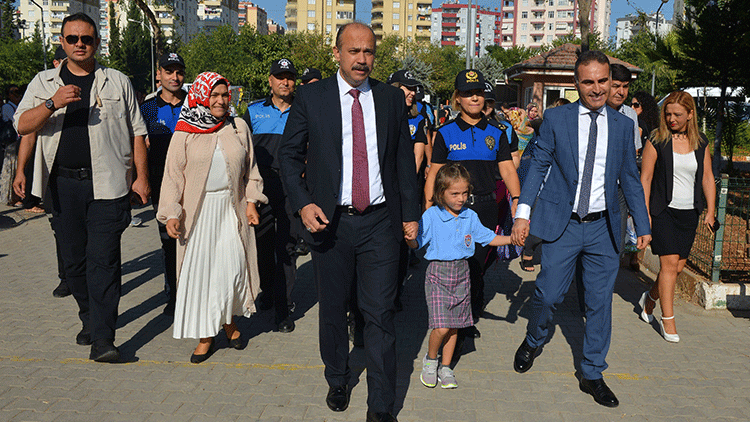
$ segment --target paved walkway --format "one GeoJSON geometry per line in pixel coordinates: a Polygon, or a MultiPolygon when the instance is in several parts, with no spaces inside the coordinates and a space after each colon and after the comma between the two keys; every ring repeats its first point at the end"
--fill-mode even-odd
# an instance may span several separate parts
{"type": "MultiPolygon", "coordinates": [[[[80,327],[73,298],[55,299],[50,293],[57,283],[53,239],[47,218],[0,206],[0,421],[308,421],[364,421],[366,409],[366,388],[362,351],[354,348],[351,361],[360,382],[354,387],[349,410],[334,414],[324,405],[327,389],[318,352],[317,309],[310,259],[301,260],[295,292],[297,329],[291,334],[274,333],[271,311],[242,320],[239,327],[250,342],[243,352],[227,348],[225,340],[218,342],[222,348],[203,365],[187,363],[196,341],[171,338],[171,321],[161,314],[165,302],[159,243],[153,214],[148,207],[133,212],[144,219],[143,227],[128,227],[123,238],[123,288],[117,341],[127,364],[100,364],[87,360],[89,348],[75,345],[74,338],[80,327]]],[[[397,315],[399,371],[397,409],[400,421],[600,421],[615,420],[750,421],[750,315],[704,310],[688,302],[676,302],[677,323],[682,340],[679,344],[667,344],[658,333],[658,328],[639,321],[633,307],[653,275],[621,270],[614,294],[613,337],[605,378],[622,403],[617,409],[603,408],[578,389],[574,368],[581,355],[583,322],[574,292],[570,293],[556,314],[554,334],[530,372],[520,375],[512,370],[513,353],[523,339],[535,273],[523,273],[516,262],[494,264],[487,277],[487,316],[478,323],[482,338],[467,345],[455,371],[460,385],[457,390],[426,389],[420,382],[421,358],[426,351],[427,315],[422,284],[424,266],[412,268],[404,297],[405,310],[397,315]]]]}

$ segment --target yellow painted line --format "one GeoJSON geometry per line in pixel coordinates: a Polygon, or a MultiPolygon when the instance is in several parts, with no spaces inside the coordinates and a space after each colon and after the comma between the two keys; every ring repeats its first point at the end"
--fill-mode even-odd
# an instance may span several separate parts
{"type": "MultiPolygon", "coordinates": [[[[655,377],[626,373],[604,373],[602,377],[609,379],[631,380],[634,381],[655,379],[655,377]]],[[[546,371],[538,371],[529,372],[529,375],[535,374],[570,377],[575,378],[575,371],[566,372],[546,371]]],[[[470,372],[488,374],[498,374],[502,373],[515,374],[515,371],[508,370],[496,371],[491,371],[475,369],[461,369],[461,372],[470,372]]],[[[679,377],[667,377],[670,378],[681,378],[679,377]]]]}
{"type": "MultiPolygon", "coordinates": [[[[252,363],[235,363],[205,362],[199,365],[194,364],[187,362],[165,361],[144,360],[140,360],[135,362],[129,362],[117,364],[117,365],[147,367],[152,366],[193,367],[219,366],[228,368],[243,369],[264,369],[288,371],[307,370],[319,370],[324,368],[324,365],[307,365],[285,364],[275,364],[271,365],[252,363]]],[[[88,364],[99,365],[101,364],[91,360],[78,358],[65,358],[57,362],[64,365],[83,365],[88,364]]],[[[46,362],[49,360],[36,358],[26,358],[15,356],[0,356],[0,361],[21,362],[46,362]]]]}

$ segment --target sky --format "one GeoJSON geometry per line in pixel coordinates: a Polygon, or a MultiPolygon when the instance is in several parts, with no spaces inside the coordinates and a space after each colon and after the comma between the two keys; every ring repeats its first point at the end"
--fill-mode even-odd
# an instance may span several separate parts
{"type": "MultiPolygon", "coordinates": [[[[611,15],[610,32],[610,36],[615,36],[616,19],[635,12],[639,10],[649,13],[654,13],[661,3],[660,0],[613,0],[611,6],[612,10],[611,15]]],[[[269,18],[285,26],[284,13],[286,2],[285,0],[249,0],[265,9],[269,18]]],[[[369,23],[370,19],[371,0],[357,0],[357,15],[355,19],[369,23]]],[[[473,4],[477,2],[482,6],[493,8],[501,6],[503,0],[472,0],[473,4]]],[[[662,6],[662,12],[669,19],[671,19],[673,8],[673,0],[662,6]]],[[[432,7],[439,7],[443,0],[435,0],[432,7]]],[[[468,0],[461,0],[461,3],[466,4],[468,0]]]]}

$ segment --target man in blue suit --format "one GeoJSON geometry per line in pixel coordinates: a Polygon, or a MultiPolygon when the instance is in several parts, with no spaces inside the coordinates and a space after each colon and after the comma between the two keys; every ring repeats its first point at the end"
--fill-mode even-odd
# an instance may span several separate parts
{"type": "Polygon", "coordinates": [[[619,265],[620,222],[617,187],[621,186],[635,223],[639,248],[643,248],[651,241],[649,221],[635,159],[632,121],[605,104],[610,90],[610,70],[608,57],[599,51],[585,51],[576,61],[574,74],[580,101],[548,110],[541,126],[534,157],[522,189],[512,234],[514,244],[522,245],[529,232],[530,206],[535,205],[532,234],[544,240],[541,270],[537,280],[525,339],[515,354],[514,369],[521,374],[529,370],[540,347],[545,343],[555,308],[561,303],[571,283],[577,258],[582,260],[586,311],[580,386],[581,390],[592,395],[597,403],[614,408],[620,403],[601,377],[607,366],[605,359],[610,345],[612,296],[619,265]]]}

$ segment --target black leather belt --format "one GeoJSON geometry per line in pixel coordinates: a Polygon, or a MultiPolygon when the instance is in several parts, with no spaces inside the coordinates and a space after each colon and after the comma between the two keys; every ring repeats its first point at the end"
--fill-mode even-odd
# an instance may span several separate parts
{"type": "Polygon", "coordinates": [[[606,211],[599,211],[601,212],[590,213],[585,216],[582,219],[578,214],[574,213],[571,214],[571,220],[574,220],[580,223],[592,222],[597,220],[606,216],[606,211]]]}
{"type": "Polygon", "coordinates": [[[369,206],[361,212],[357,210],[354,206],[348,205],[342,205],[337,207],[341,212],[342,214],[346,214],[352,216],[358,216],[365,215],[372,212],[376,211],[386,206],[385,202],[378,204],[369,206]]]}
{"type": "Polygon", "coordinates": [[[488,194],[482,195],[478,195],[470,194],[467,201],[467,205],[472,205],[476,203],[487,202],[492,201],[496,201],[496,194],[493,192],[488,194]]]}
{"type": "Polygon", "coordinates": [[[80,180],[92,180],[92,169],[88,168],[72,169],[61,167],[56,167],[54,172],[57,176],[62,177],[70,178],[80,180]]]}

